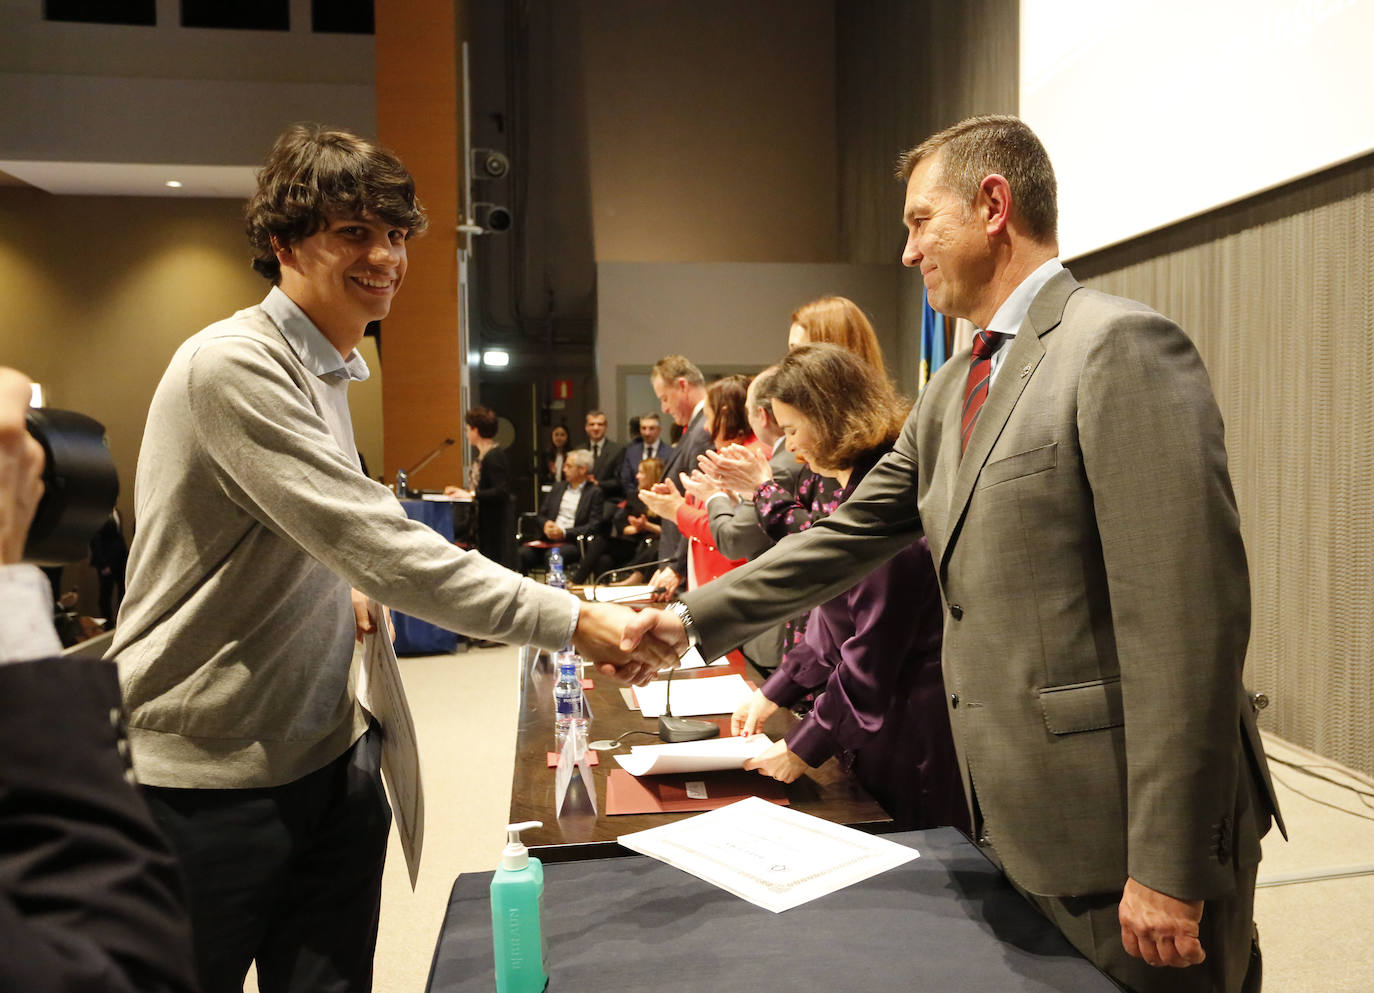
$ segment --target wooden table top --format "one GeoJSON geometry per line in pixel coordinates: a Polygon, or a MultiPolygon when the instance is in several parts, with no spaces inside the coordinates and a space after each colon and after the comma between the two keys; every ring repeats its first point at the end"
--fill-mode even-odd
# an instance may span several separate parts
{"type": "MultiPolygon", "coordinates": [[[[545,826],[522,832],[522,841],[545,863],[633,854],[614,841],[620,835],[651,828],[690,814],[607,815],[604,811],[608,772],[619,767],[612,755],[626,753],[631,744],[655,744],[657,734],[629,737],[618,751],[600,753],[600,764],[592,768],[597,794],[596,814],[583,794],[581,804],[571,803],[561,819],[555,812],[555,770],[547,766],[547,753],[556,750],[552,690],[556,674],[550,656],[527,649],[522,652],[518,733],[509,822],[540,820],[545,826]]],[[[888,814],[832,759],[785,787],[790,805],[797,810],[874,833],[893,830],[888,814]]],[[[655,731],[658,722],[628,708],[617,684],[588,667],[586,675],[594,682],[586,694],[594,714],[587,733],[590,740],[614,738],[629,730],[655,731]]],[[[747,676],[743,656],[731,652],[730,665],[677,672],[673,680],[710,677],[732,672],[747,676]]],[[[776,741],[798,718],[782,708],[766,723],[764,731],[776,741]]],[[[570,792],[580,789],[575,776],[570,792]]]]}

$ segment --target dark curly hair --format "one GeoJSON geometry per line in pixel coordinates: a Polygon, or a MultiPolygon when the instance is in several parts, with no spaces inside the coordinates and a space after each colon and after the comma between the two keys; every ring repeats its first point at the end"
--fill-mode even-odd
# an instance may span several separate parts
{"type": "Polygon", "coordinates": [[[499,423],[497,415],[489,408],[482,406],[476,406],[469,409],[465,416],[465,423],[476,429],[480,437],[486,439],[494,438],[497,432],[499,423]]]}
{"type": "Polygon", "coordinates": [[[894,442],[900,432],[911,405],[900,396],[887,377],[852,352],[830,343],[796,347],[781,361],[766,388],[769,398],[795,408],[810,421],[818,438],[814,455],[819,464],[829,469],[850,469],[863,454],[894,442]]]}
{"type": "Polygon", "coordinates": [[[332,217],[368,214],[407,231],[406,238],[422,234],[428,224],[424,210],[416,196],[412,177],[395,154],[351,133],[313,124],[294,124],[279,136],[257,176],[258,185],[245,210],[247,234],[254,251],[253,268],[275,284],[280,282],[281,269],[273,244],[291,245],[323,229],[332,217]]]}

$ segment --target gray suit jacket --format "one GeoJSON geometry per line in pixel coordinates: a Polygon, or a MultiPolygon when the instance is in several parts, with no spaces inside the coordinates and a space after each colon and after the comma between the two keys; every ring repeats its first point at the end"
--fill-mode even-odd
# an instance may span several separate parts
{"type": "MultiPolygon", "coordinates": [[[[719,551],[730,559],[755,558],[774,544],[774,539],[762,529],[753,503],[749,501],[733,504],[723,500],[712,500],[709,509],[709,525],[713,539],[719,551]]],[[[790,492],[795,492],[801,466],[794,455],[783,446],[779,446],[770,459],[773,480],[790,492]]]]}
{"type": "Polygon", "coordinates": [[[1249,630],[1249,585],[1238,516],[1227,469],[1222,422],[1200,356],[1178,326],[1142,305],[1081,288],[1066,271],[1043,287],[1009,349],[962,460],[958,432],[969,353],[957,354],[931,381],[893,449],[837,512],[726,577],[684,597],[701,633],[705,657],[716,657],[759,626],[827,600],[924,533],[929,540],[946,606],[944,673],[961,770],[986,832],[1010,876],[1033,893],[1060,896],[1118,891],[1128,874],[1154,889],[1189,899],[1221,897],[1234,888],[1233,858],[1252,864],[1276,806],[1241,677],[1249,630]]]}

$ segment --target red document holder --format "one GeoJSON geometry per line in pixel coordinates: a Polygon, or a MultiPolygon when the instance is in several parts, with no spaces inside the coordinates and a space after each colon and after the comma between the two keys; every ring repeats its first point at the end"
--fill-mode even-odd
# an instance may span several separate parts
{"type": "Polygon", "coordinates": [[[605,811],[607,815],[697,812],[711,810],[753,796],[783,805],[789,804],[783,784],[753,771],[734,770],[699,773],[680,773],[637,778],[622,769],[613,769],[607,776],[605,811]],[[704,784],[706,795],[703,799],[688,795],[688,783],[704,784]]]}

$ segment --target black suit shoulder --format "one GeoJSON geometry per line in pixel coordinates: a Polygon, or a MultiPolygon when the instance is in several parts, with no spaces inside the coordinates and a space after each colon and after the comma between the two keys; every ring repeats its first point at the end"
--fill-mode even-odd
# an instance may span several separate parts
{"type": "Polygon", "coordinates": [[[0,885],[0,941],[9,951],[0,957],[0,989],[40,993],[51,991],[122,993],[195,990],[189,929],[176,864],[137,790],[128,781],[127,749],[115,666],[99,659],[43,659],[0,665],[0,755],[0,885]]]}

